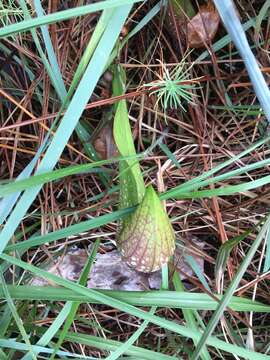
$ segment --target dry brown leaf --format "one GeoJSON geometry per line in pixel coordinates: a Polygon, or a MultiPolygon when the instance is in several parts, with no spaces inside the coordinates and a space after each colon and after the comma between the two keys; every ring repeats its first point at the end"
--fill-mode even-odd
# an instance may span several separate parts
{"type": "Polygon", "coordinates": [[[114,139],[112,129],[112,123],[109,123],[102,128],[95,137],[94,142],[93,140],[93,145],[96,151],[100,158],[104,160],[107,159],[114,157],[118,155],[118,153],[114,139]]]}
{"type": "Polygon", "coordinates": [[[210,3],[207,5],[201,6],[198,13],[190,20],[187,27],[188,31],[187,35],[188,37],[188,43],[189,47],[196,48],[205,47],[205,43],[212,41],[216,34],[220,22],[220,18],[218,13],[214,6],[210,3]]]}

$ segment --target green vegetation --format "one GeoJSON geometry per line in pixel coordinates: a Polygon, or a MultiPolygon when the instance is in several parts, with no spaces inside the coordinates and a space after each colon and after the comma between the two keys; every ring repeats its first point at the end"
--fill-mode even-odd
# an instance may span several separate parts
{"type": "Polygon", "coordinates": [[[231,1],[199,2],[190,0],[154,1],[129,0],[77,1],[0,1],[0,82],[0,174],[0,359],[155,359],[221,359],[240,358],[256,360],[270,358],[269,335],[270,204],[269,145],[270,100],[269,81],[269,1],[237,2],[238,16],[231,1]],[[87,287],[99,255],[109,254],[116,248],[122,253],[124,263],[145,273],[144,291],[130,291],[121,288],[121,281],[130,274],[116,274],[114,290],[87,287]],[[74,246],[89,253],[75,281],[63,276],[58,266],[74,246]],[[149,286],[150,272],[160,268],[161,288],[149,286]],[[192,50],[192,38],[186,31],[193,31],[198,45],[192,50]],[[43,278],[47,286],[33,285],[34,280],[43,278]],[[217,25],[218,31],[207,31],[217,25]],[[218,22],[217,11],[223,22],[218,22]],[[49,270],[52,263],[56,272],[49,270]]]}

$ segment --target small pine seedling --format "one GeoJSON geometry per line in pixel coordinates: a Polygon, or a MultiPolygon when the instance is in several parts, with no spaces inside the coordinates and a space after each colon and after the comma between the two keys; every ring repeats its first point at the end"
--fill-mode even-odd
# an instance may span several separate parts
{"type": "Polygon", "coordinates": [[[192,98],[196,95],[191,91],[195,89],[195,84],[199,78],[190,80],[189,77],[189,73],[192,65],[185,70],[186,65],[185,62],[186,57],[184,57],[180,63],[174,68],[170,72],[164,63],[161,62],[163,72],[162,77],[158,75],[159,80],[144,85],[148,87],[155,89],[149,95],[157,94],[157,98],[156,107],[160,102],[166,114],[167,109],[176,109],[180,108],[184,111],[186,111],[183,105],[183,100],[189,103],[193,103],[192,98]]]}

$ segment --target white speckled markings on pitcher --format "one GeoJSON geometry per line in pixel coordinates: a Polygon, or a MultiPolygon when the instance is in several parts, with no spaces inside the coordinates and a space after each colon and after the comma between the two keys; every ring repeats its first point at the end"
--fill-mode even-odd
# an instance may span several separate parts
{"type": "Polygon", "coordinates": [[[175,235],[167,214],[164,209],[162,204],[152,186],[148,186],[145,193],[143,200],[135,211],[130,217],[129,222],[124,225],[119,236],[118,242],[118,246],[124,259],[128,264],[130,266],[138,271],[145,272],[153,272],[159,270],[162,266],[168,262],[170,256],[173,255],[175,248],[175,235]]]}

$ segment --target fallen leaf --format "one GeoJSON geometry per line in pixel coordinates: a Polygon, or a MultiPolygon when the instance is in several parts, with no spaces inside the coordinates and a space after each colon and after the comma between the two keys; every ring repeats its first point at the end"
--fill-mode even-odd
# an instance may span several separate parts
{"type": "Polygon", "coordinates": [[[112,123],[110,123],[106,125],[98,132],[93,141],[93,145],[97,153],[101,159],[109,159],[118,155],[118,152],[115,143],[112,130],[112,123]]]}
{"type": "Polygon", "coordinates": [[[190,20],[187,26],[187,31],[188,43],[189,47],[196,48],[205,47],[205,43],[212,41],[216,34],[220,22],[220,18],[218,13],[214,6],[210,3],[207,5],[201,6],[198,13],[190,20]]]}
{"type": "Polygon", "coordinates": [[[192,18],[196,14],[190,0],[169,0],[165,20],[166,25],[169,34],[171,38],[173,50],[181,54],[181,50],[185,47],[185,41],[187,30],[187,19],[192,18]]]}
{"type": "MultiPolygon", "coordinates": [[[[91,269],[88,279],[87,287],[97,289],[121,290],[130,291],[143,291],[153,289],[159,289],[161,285],[161,278],[162,280],[161,270],[151,273],[146,274],[135,270],[128,266],[122,257],[119,251],[115,250],[104,253],[98,253],[94,264],[91,269]]],[[[73,248],[67,250],[66,254],[44,265],[40,264],[40,268],[45,268],[48,272],[56,275],[68,280],[76,282],[79,278],[84,265],[87,261],[88,253],[83,249],[73,248]]],[[[182,280],[194,275],[192,270],[185,260],[181,249],[177,249],[174,255],[174,263],[176,271],[181,271],[180,276],[182,280]]],[[[30,283],[34,286],[57,286],[53,283],[51,283],[44,279],[35,276],[30,283]]],[[[191,253],[203,273],[204,271],[204,261],[203,257],[194,255],[194,253],[191,253]]],[[[204,243],[196,240],[192,240],[198,249],[203,249],[204,243]]],[[[190,248],[188,244],[187,249],[190,248]]]]}

